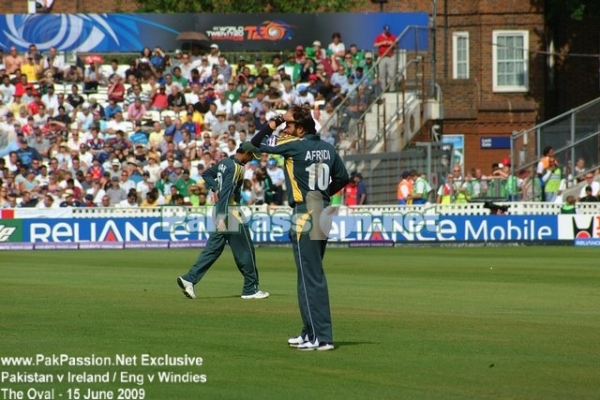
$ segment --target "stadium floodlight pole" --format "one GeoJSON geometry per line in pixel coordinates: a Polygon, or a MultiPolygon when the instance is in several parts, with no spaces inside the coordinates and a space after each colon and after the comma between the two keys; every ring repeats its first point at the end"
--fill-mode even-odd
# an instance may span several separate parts
{"type": "Polygon", "coordinates": [[[432,81],[431,85],[432,89],[432,98],[436,98],[436,80],[437,54],[436,56],[437,48],[436,42],[437,20],[437,0],[432,0],[432,16],[431,25],[432,47],[431,65],[432,73],[432,81]]]}

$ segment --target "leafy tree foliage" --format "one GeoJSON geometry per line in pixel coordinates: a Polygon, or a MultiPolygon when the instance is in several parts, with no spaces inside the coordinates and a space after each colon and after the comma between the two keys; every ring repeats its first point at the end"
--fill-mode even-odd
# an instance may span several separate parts
{"type": "Polygon", "coordinates": [[[366,0],[136,0],[139,6],[138,11],[143,12],[168,13],[198,13],[202,12],[225,13],[255,13],[270,12],[293,13],[336,12],[343,12],[350,11],[361,5],[366,3],[366,0]]]}
{"type": "Polygon", "coordinates": [[[545,3],[544,5],[547,18],[550,23],[553,23],[561,19],[568,15],[571,19],[580,21],[589,17],[596,17],[600,16],[600,0],[535,0],[539,3],[545,3]]]}

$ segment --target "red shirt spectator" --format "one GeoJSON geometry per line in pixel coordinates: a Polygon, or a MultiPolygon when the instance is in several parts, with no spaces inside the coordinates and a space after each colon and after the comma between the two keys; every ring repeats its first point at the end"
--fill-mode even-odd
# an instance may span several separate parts
{"type": "Polygon", "coordinates": [[[117,102],[124,102],[125,88],[123,84],[119,75],[114,75],[114,82],[109,86],[107,91],[109,100],[114,100],[117,102]]]}
{"type": "Polygon", "coordinates": [[[166,93],[166,89],[164,85],[161,85],[158,92],[155,93],[152,99],[151,109],[154,110],[160,111],[164,110],[168,108],[168,97],[166,93]]]}
{"type": "Polygon", "coordinates": [[[349,183],[344,189],[344,204],[347,206],[356,206],[357,204],[357,199],[358,189],[357,185],[353,182],[349,183]]]}
{"type": "Polygon", "coordinates": [[[378,53],[379,57],[385,56],[389,57],[393,56],[394,52],[393,46],[396,40],[396,36],[390,32],[390,25],[385,25],[383,32],[378,35],[375,39],[374,44],[378,49],[378,53]],[[388,53],[388,49],[390,49],[388,53]]]}

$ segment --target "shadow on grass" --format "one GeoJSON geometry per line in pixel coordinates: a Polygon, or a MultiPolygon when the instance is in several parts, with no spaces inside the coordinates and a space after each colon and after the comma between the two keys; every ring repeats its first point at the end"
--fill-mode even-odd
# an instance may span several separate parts
{"type": "Polygon", "coordinates": [[[376,342],[359,342],[341,341],[336,341],[334,344],[337,349],[348,346],[368,345],[377,345],[380,343],[376,342]]]}

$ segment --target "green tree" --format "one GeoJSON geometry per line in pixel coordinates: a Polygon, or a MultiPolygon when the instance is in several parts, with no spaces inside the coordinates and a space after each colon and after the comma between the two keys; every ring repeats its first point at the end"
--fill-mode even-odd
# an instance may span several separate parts
{"type": "Polygon", "coordinates": [[[294,13],[335,12],[343,12],[350,11],[366,3],[366,0],[256,0],[252,1],[242,0],[188,0],[184,1],[180,0],[136,0],[139,7],[137,12],[170,13],[198,13],[203,12],[226,13],[252,13],[271,12],[294,13]]]}
{"type": "Polygon", "coordinates": [[[537,0],[535,1],[544,5],[547,20],[551,23],[553,23],[563,18],[564,16],[568,16],[572,19],[580,21],[587,17],[595,17],[600,16],[600,0],[537,0]]]}

